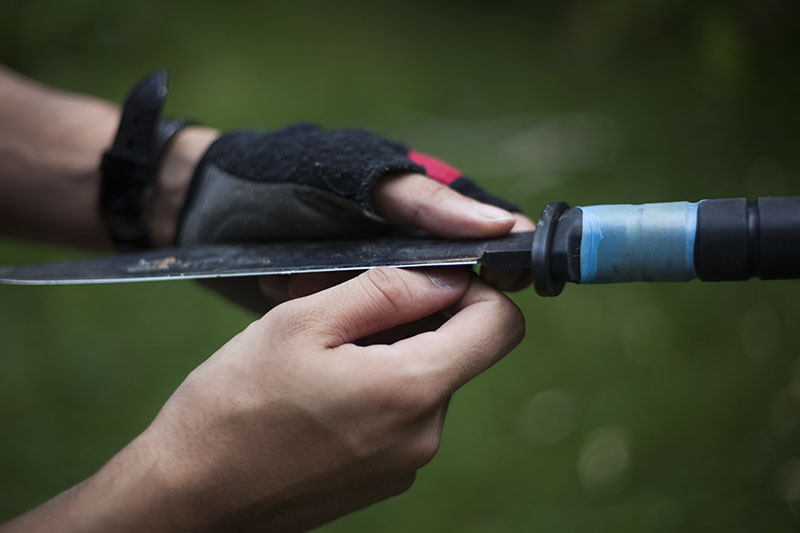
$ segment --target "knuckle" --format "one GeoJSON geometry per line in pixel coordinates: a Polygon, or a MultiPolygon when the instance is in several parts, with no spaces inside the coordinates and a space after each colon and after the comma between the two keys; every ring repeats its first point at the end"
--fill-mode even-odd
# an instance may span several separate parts
{"type": "Polygon", "coordinates": [[[440,184],[424,174],[414,174],[407,182],[410,189],[416,199],[423,199],[430,195],[433,190],[440,184]]]}
{"type": "Polygon", "coordinates": [[[445,185],[444,185],[429,178],[426,185],[425,197],[432,201],[430,203],[435,203],[438,201],[446,201],[459,194],[445,185]]]}
{"type": "Polygon", "coordinates": [[[430,462],[434,457],[438,451],[441,441],[441,434],[437,431],[429,431],[418,438],[410,447],[408,452],[410,465],[415,468],[421,468],[430,462]]]}
{"type": "Polygon", "coordinates": [[[412,292],[408,283],[399,270],[381,267],[379,268],[368,270],[363,278],[366,285],[366,289],[373,297],[375,302],[380,308],[384,308],[388,307],[390,312],[399,312],[405,302],[410,301],[412,292]]]}
{"type": "Polygon", "coordinates": [[[390,382],[381,384],[375,383],[372,398],[377,400],[384,412],[391,413],[394,419],[400,424],[412,422],[425,415],[427,411],[427,407],[420,397],[415,392],[414,387],[404,380],[394,380],[390,382]]]}
{"type": "Polygon", "coordinates": [[[427,381],[416,382],[409,386],[410,392],[410,402],[409,411],[417,415],[425,415],[435,410],[442,404],[444,395],[435,387],[427,381]]]}
{"type": "Polygon", "coordinates": [[[441,407],[447,399],[447,392],[433,377],[434,367],[429,371],[408,371],[401,365],[393,365],[392,371],[363,385],[363,389],[358,396],[369,402],[382,412],[390,414],[397,424],[402,425],[413,424],[426,417],[441,407]]]}
{"type": "Polygon", "coordinates": [[[301,314],[297,313],[294,305],[290,301],[277,306],[265,315],[265,320],[271,327],[271,333],[274,334],[281,332],[288,326],[295,324],[301,314]]]}
{"type": "Polygon", "coordinates": [[[428,180],[430,184],[426,196],[426,204],[432,208],[440,209],[440,206],[452,202],[462,196],[459,193],[448,187],[432,180],[428,180]]]}
{"type": "Polygon", "coordinates": [[[446,393],[439,384],[436,372],[438,368],[434,365],[428,364],[426,360],[415,360],[410,357],[398,363],[393,374],[393,382],[391,386],[386,388],[393,397],[396,406],[410,417],[415,419],[429,414],[440,406],[446,399],[446,393]]]}
{"type": "Polygon", "coordinates": [[[410,214],[411,222],[417,225],[421,224],[431,210],[438,210],[442,203],[450,201],[453,197],[458,195],[458,193],[426,176],[421,176],[413,182],[413,197],[414,201],[411,205],[411,210],[410,214]]]}
{"type": "Polygon", "coordinates": [[[307,309],[292,300],[281,304],[272,309],[264,318],[267,322],[267,331],[271,337],[284,341],[297,338],[300,333],[312,333],[316,327],[317,318],[313,310],[307,309]]]}

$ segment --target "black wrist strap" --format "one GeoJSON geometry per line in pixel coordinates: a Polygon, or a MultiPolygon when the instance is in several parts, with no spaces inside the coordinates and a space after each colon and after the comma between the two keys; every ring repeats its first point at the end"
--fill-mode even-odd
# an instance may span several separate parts
{"type": "Polygon", "coordinates": [[[113,145],[104,153],[100,166],[101,174],[99,201],[99,211],[108,228],[111,237],[119,251],[130,251],[151,248],[147,225],[148,203],[157,175],[161,158],[174,135],[192,122],[184,120],[161,120],[161,114],[167,91],[167,74],[165,70],[159,70],[143,78],[130,92],[123,107],[120,123],[113,145]]]}

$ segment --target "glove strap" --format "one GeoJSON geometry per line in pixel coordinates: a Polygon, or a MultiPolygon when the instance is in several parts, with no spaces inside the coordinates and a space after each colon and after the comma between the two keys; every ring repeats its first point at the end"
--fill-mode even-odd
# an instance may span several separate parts
{"type": "Polygon", "coordinates": [[[156,181],[161,159],[167,147],[176,134],[192,122],[185,120],[161,120],[161,113],[167,93],[167,74],[165,70],[158,70],[142,79],[130,92],[124,104],[119,127],[113,144],[103,155],[100,167],[101,177],[99,200],[99,211],[117,248],[122,252],[146,249],[152,247],[147,228],[147,213],[148,201],[156,181]]]}

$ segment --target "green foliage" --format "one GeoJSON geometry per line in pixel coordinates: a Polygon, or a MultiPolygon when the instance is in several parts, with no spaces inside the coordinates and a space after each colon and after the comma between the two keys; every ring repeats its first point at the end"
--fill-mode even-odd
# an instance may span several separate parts
{"type": "MultiPolygon", "coordinates": [[[[46,83],[119,101],[133,81],[150,69],[166,65],[173,76],[168,111],[224,128],[251,126],[275,127],[304,118],[331,126],[362,125],[446,158],[478,179],[488,190],[521,203],[534,218],[546,201],[564,199],[575,205],[699,199],[714,197],[800,194],[798,8],[790,2],[676,2],[552,3],[534,9],[510,3],[225,2],[7,1],[0,5],[0,61],[46,83]]],[[[407,494],[327,525],[325,531],[676,531],[796,531],[800,484],[800,285],[795,282],[570,287],[556,300],[539,299],[530,291],[514,296],[528,319],[528,339],[506,359],[455,395],[439,453],[407,494]]],[[[189,282],[119,286],[44,288],[0,287],[0,422],[0,519],[15,515],[89,475],[146,425],[182,377],[251,319],[189,282]]],[[[1,241],[0,263],[17,263],[75,256],[78,252],[1,241]]]]}

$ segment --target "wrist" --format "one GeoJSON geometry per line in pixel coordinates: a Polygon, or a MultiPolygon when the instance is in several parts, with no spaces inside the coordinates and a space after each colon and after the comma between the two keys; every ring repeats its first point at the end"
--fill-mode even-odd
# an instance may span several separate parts
{"type": "Polygon", "coordinates": [[[152,193],[148,224],[152,242],[157,247],[167,247],[173,244],[181,209],[185,200],[188,189],[196,167],[210,145],[219,135],[218,130],[197,126],[190,126],[177,133],[164,154],[152,193]]]}

